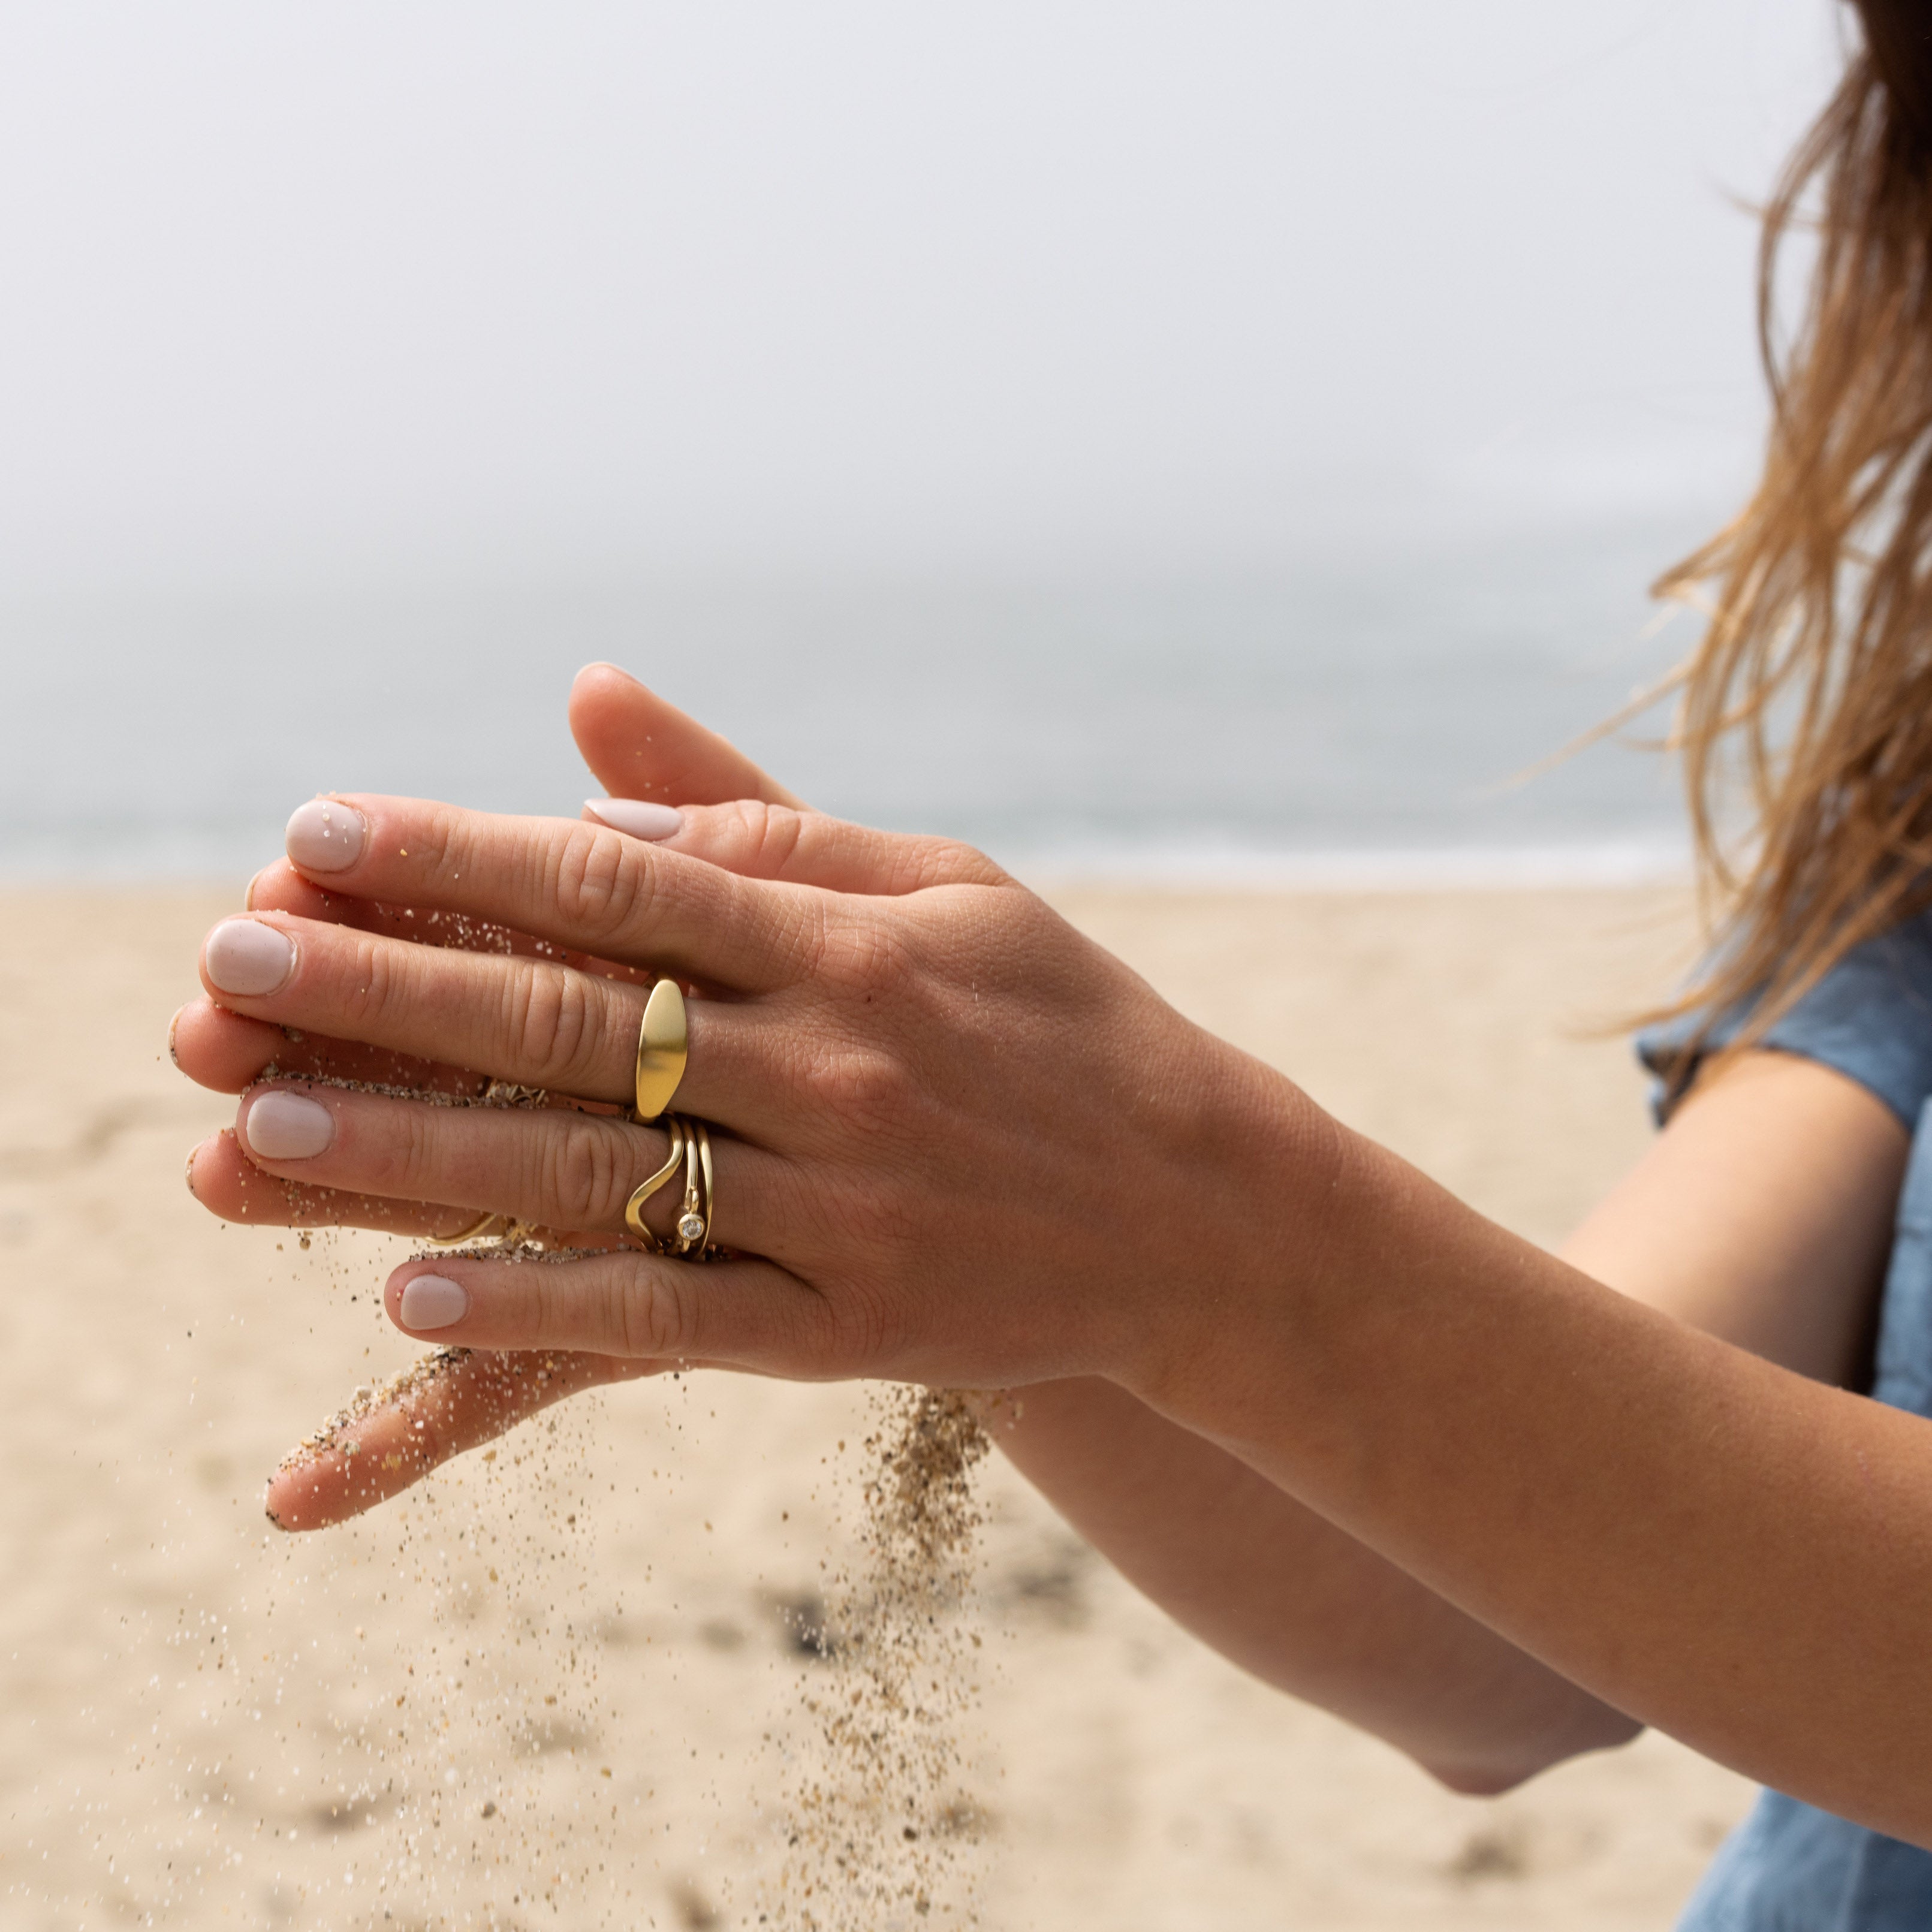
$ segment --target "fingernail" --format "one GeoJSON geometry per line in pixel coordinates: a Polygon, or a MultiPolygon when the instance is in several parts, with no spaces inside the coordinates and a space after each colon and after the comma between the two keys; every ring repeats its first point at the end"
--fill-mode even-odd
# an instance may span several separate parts
{"type": "Polygon", "coordinates": [[[279,988],[291,972],[296,954],[292,942],[278,929],[256,920],[236,917],[221,922],[211,934],[204,947],[203,964],[210,980],[222,992],[250,997],[266,994],[279,988]]]}
{"type": "Polygon", "coordinates": [[[682,828],[682,814],[676,808],[652,802],[625,799],[607,798],[586,800],[586,808],[605,824],[630,836],[657,842],[673,836],[682,828]]]}
{"type": "Polygon", "coordinates": [[[258,1096],[250,1106],[244,1122],[249,1150],[260,1157],[276,1160],[306,1159],[325,1151],[333,1142],[334,1120],[329,1109],[304,1096],[277,1089],[258,1096]]]}
{"type": "Polygon", "coordinates": [[[285,848],[290,860],[304,873],[331,873],[346,868],[358,859],[364,845],[364,824],[360,813],[338,801],[318,798],[299,806],[289,819],[285,835],[285,848]]]}
{"type": "Polygon", "coordinates": [[[462,1286],[452,1280],[433,1275],[415,1276],[404,1286],[400,1301],[399,1317],[401,1325],[410,1330],[430,1330],[445,1328],[461,1320],[469,1310],[469,1297],[462,1286]]]}

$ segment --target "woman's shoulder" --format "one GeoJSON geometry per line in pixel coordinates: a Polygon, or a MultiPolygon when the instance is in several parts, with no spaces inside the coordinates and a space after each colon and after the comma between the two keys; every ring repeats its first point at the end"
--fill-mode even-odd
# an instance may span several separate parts
{"type": "MultiPolygon", "coordinates": [[[[1852,949],[1752,1043],[1813,1058],[1860,1082],[1887,1104],[1910,1130],[1932,1091],[1932,910],[1928,910],[1852,949]]],[[[1658,1079],[1653,1102],[1661,1120],[1674,1100],[1688,1089],[1700,1058],[1731,1043],[1750,1023],[1757,1004],[1754,994],[1716,1015],[1696,1010],[1642,1030],[1635,1042],[1640,1060],[1658,1079]]]]}

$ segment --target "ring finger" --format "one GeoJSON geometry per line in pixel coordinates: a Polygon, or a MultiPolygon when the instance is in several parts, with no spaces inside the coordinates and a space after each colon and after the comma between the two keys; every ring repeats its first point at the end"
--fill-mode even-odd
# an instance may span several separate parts
{"type": "MultiPolygon", "coordinates": [[[[625,1208],[640,1182],[662,1168],[669,1138],[662,1131],[571,1108],[458,1108],[290,1082],[254,1088],[238,1108],[236,1132],[241,1150],[256,1168],[290,1183],[412,1204],[500,1214],[536,1226],[618,1235],[625,1230],[625,1208]]],[[[721,1136],[713,1139],[716,1203],[710,1237],[717,1244],[783,1260],[794,1246],[804,1208],[794,1168],[775,1156],[721,1136]]],[[[680,1192],[674,1178],[654,1197],[646,1219],[662,1230],[676,1220],[680,1192]]]]}
{"type": "MultiPolygon", "coordinates": [[[[477,1226],[482,1216],[477,1210],[422,1202],[341,1190],[267,1172],[244,1154],[235,1130],[226,1128],[194,1148],[186,1166],[188,1190],[200,1204],[224,1220],[256,1227],[308,1230],[350,1228],[441,1242],[451,1240],[477,1226]]],[[[604,1242],[613,1238],[591,1231],[543,1230],[544,1234],[565,1236],[572,1246],[604,1242]]]]}

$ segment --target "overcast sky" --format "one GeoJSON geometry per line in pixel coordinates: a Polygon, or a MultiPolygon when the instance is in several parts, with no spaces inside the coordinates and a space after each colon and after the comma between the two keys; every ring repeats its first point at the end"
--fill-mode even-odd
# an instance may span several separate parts
{"type": "Polygon", "coordinates": [[[1388,0],[1375,8],[1276,0],[979,0],[947,5],[796,0],[290,5],[68,2],[0,14],[0,583],[730,570],[890,572],[1252,568],[1390,519],[1618,515],[1722,497],[1746,472],[1760,404],[1750,341],[1750,225],[1727,197],[1757,193],[1829,84],[1838,0],[1388,0]]]}

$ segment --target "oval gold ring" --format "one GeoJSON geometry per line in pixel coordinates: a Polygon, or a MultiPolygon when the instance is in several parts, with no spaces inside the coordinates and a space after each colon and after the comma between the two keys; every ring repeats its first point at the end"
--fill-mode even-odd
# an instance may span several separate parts
{"type": "Polygon", "coordinates": [[[640,1121],[652,1121],[666,1112],[682,1078],[688,1058],[688,1028],[684,998],[676,981],[662,977],[652,986],[640,1023],[636,1052],[634,1084],[635,1117],[640,1121]]]}

